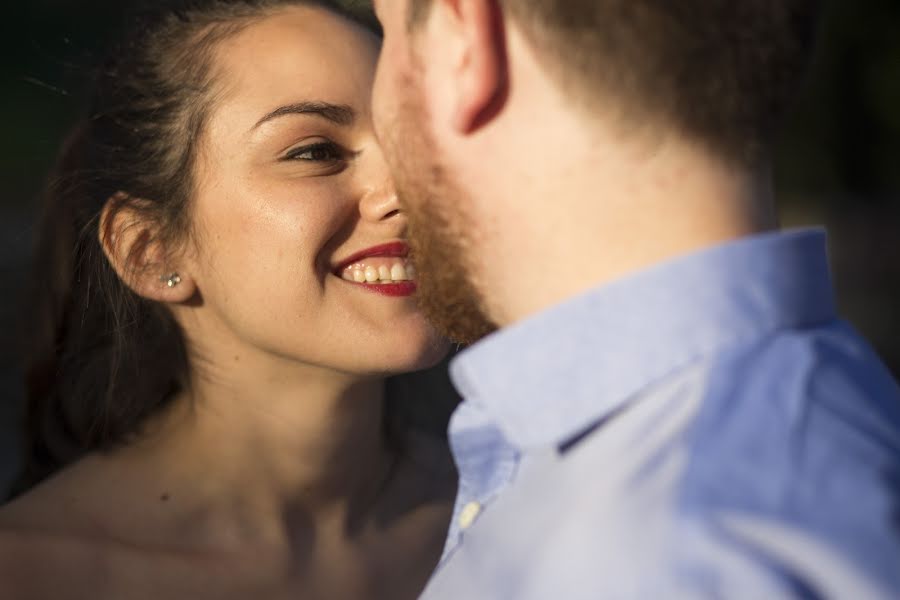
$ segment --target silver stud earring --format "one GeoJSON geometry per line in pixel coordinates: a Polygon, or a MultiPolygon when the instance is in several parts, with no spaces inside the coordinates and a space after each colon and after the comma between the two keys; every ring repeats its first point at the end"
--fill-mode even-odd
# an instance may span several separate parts
{"type": "Polygon", "coordinates": [[[168,275],[164,275],[160,277],[160,281],[164,282],[169,288],[173,288],[180,284],[182,280],[178,273],[172,273],[168,275]]]}

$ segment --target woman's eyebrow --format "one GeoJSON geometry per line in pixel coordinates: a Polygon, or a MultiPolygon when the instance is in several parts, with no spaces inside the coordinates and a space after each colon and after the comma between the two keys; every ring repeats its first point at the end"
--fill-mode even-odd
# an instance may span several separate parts
{"type": "Polygon", "coordinates": [[[348,126],[353,124],[356,119],[356,113],[352,107],[347,105],[338,105],[322,101],[304,101],[279,107],[266,115],[253,126],[252,130],[271,120],[284,116],[301,114],[318,116],[341,126],[348,126]]]}

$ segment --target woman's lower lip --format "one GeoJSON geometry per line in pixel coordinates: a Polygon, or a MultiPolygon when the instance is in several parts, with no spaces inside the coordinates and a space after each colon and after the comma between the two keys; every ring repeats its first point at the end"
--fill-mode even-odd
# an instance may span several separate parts
{"type": "Polygon", "coordinates": [[[371,292],[391,297],[407,297],[413,295],[417,289],[417,284],[413,281],[403,281],[392,283],[361,283],[349,281],[341,279],[347,283],[364,289],[371,292]]]}

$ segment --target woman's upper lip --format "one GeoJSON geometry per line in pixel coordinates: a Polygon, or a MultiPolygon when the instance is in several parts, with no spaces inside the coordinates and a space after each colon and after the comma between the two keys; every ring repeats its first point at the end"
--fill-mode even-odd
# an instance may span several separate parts
{"type": "Polygon", "coordinates": [[[406,258],[409,253],[409,247],[407,243],[400,241],[396,241],[378,245],[359,251],[340,261],[334,269],[334,272],[339,273],[347,267],[368,257],[395,257],[406,258]]]}

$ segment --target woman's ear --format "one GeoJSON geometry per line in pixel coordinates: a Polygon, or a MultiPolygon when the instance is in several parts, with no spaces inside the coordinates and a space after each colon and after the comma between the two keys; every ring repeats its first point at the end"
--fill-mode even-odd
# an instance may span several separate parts
{"type": "Polygon", "coordinates": [[[105,255],[120,278],[130,289],[142,297],[159,302],[170,303],[183,303],[191,299],[196,293],[196,284],[191,275],[188,266],[179,264],[160,240],[157,224],[140,208],[146,201],[132,198],[121,191],[108,199],[101,213],[98,235],[100,243],[105,255]]]}

